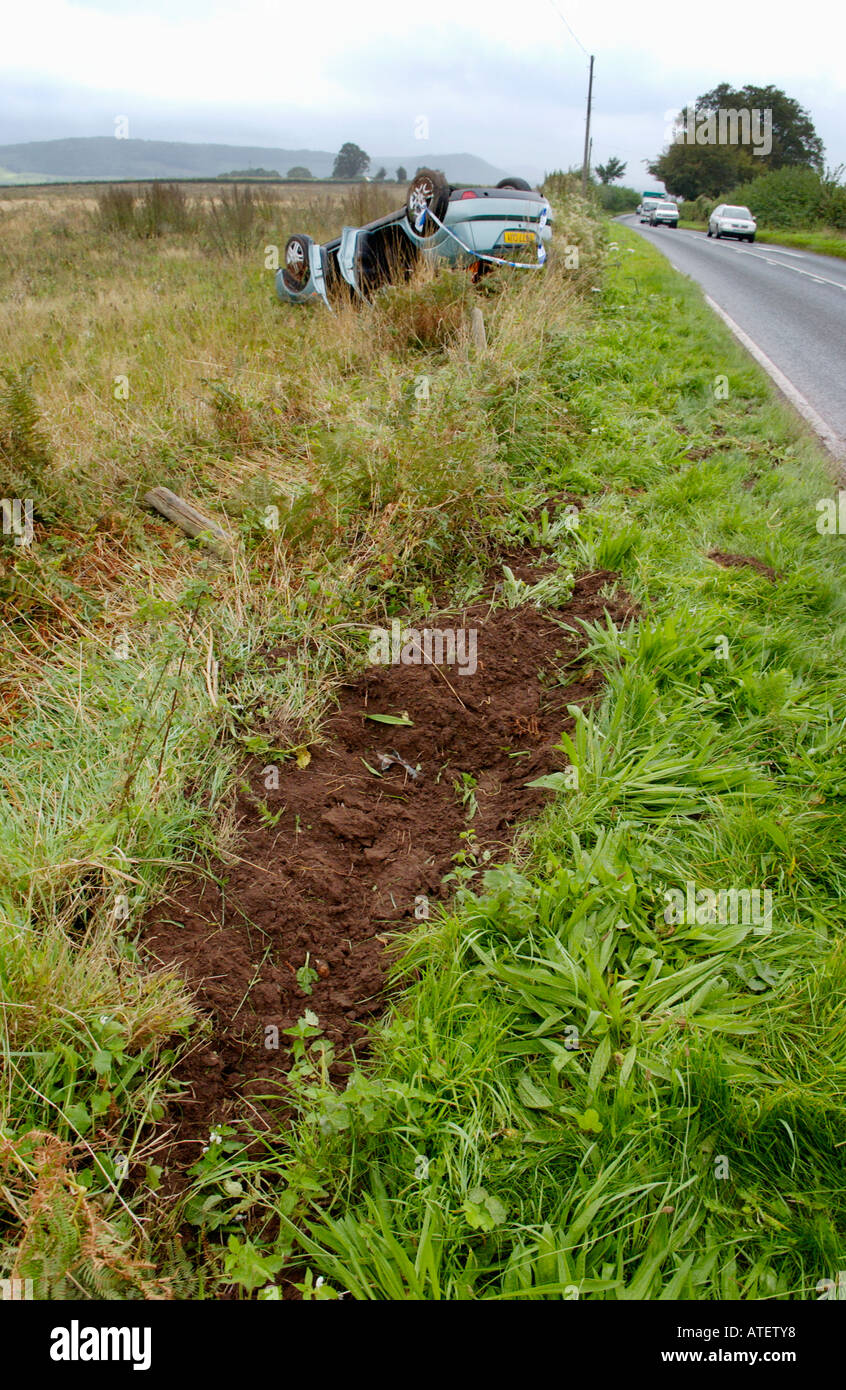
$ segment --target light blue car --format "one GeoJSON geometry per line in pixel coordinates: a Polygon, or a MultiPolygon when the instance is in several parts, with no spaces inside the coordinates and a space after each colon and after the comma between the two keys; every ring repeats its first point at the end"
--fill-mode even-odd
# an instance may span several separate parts
{"type": "Polygon", "coordinates": [[[496,188],[450,185],[438,171],[420,170],[409,188],[405,207],[359,228],[344,227],[340,237],[321,245],[302,233],[291,236],[285,248],[285,263],[276,271],[276,293],[281,302],[299,303],[321,298],[327,305],[344,297],[370,298],[381,285],[406,278],[421,258],[471,267],[474,281],[499,265],[543,265],[546,258],[545,244],[551,236],[552,211],[546,198],[517,176],[502,180],[496,188]]]}

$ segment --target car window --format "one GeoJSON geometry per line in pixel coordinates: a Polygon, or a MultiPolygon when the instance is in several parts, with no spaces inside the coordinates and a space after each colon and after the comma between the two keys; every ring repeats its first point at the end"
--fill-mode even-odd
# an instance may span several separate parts
{"type": "Polygon", "coordinates": [[[724,215],[738,219],[742,219],[751,220],[751,215],[748,209],[744,207],[727,206],[722,209],[724,215]]]}

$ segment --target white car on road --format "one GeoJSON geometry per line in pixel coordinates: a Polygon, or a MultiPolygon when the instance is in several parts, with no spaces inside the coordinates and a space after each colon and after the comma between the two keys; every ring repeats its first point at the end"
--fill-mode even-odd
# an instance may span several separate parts
{"type": "Polygon", "coordinates": [[[717,206],[710,215],[707,233],[708,237],[735,237],[754,243],[757,225],[749,210],[745,207],[721,204],[717,206]]]}
{"type": "Polygon", "coordinates": [[[679,217],[678,207],[674,203],[667,201],[657,201],[648,208],[648,221],[651,226],[665,225],[677,228],[679,217]]]}

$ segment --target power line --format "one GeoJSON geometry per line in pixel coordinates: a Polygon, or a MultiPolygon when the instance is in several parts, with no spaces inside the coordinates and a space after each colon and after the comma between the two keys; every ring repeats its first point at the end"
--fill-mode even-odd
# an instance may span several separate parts
{"type": "Polygon", "coordinates": [[[587,50],[578,37],[570,24],[555,2],[555,0],[549,0],[550,4],[569,32],[575,41],[585,54],[585,56],[590,56],[587,50]]]}

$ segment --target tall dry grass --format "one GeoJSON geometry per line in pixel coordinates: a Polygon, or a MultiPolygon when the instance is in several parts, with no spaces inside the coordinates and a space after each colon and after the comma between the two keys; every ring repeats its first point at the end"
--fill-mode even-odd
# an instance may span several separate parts
{"type": "MultiPolygon", "coordinates": [[[[1,665],[0,989],[4,1075],[0,1122],[25,1163],[27,1133],[51,1132],[67,1169],[85,1170],[102,1250],[117,1232],[129,1243],[125,1270],[145,1245],[132,1205],[156,1202],[148,1181],[129,1198],[116,1155],[155,1168],[149,1145],[176,1042],[197,1025],[178,981],[144,967],[132,943],[144,911],[176,863],[237,852],[231,815],[231,774],[248,749],[285,755],[273,741],[319,737],[319,720],[338,674],[358,658],[365,621],[453,570],[478,571],[506,505],[506,454],[519,432],[519,400],[543,399],[546,430],[567,428],[559,400],[545,397],[537,353],[546,333],[569,330],[583,311],[577,284],[554,257],[547,273],[472,285],[464,272],[420,273],[363,305],[298,309],[276,302],[266,251],[300,229],[322,238],[394,206],[396,190],[361,185],[337,200],[321,195],[300,200],[217,188],[207,199],[159,191],[148,200],[113,189],[98,209],[54,195],[5,207],[0,265],[0,357],[8,373],[0,430],[6,465],[0,495],[21,469],[42,498],[33,546],[0,550],[0,592],[5,626],[1,665]],[[226,519],[240,542],[233,563],[224,567],[138,506],[145,489],[162,483],[226,519]],[[486,355],[473,349],[466,324],[474,304],[484,307],[491,347],[486,355]],[[301,659],[268,668],[267,648],[281,642],[301,651],[301,659]]],[[[23,1229],[33,1231],[52,1262],[44,1296],[64,1288],[61,1260],[73,1266],[85,1230],[62,1234],[32,1221],[43,1191],[33,1164],[30,1177],[1,1196],[0,1267],[15,1268],[23,1229]]]]}

